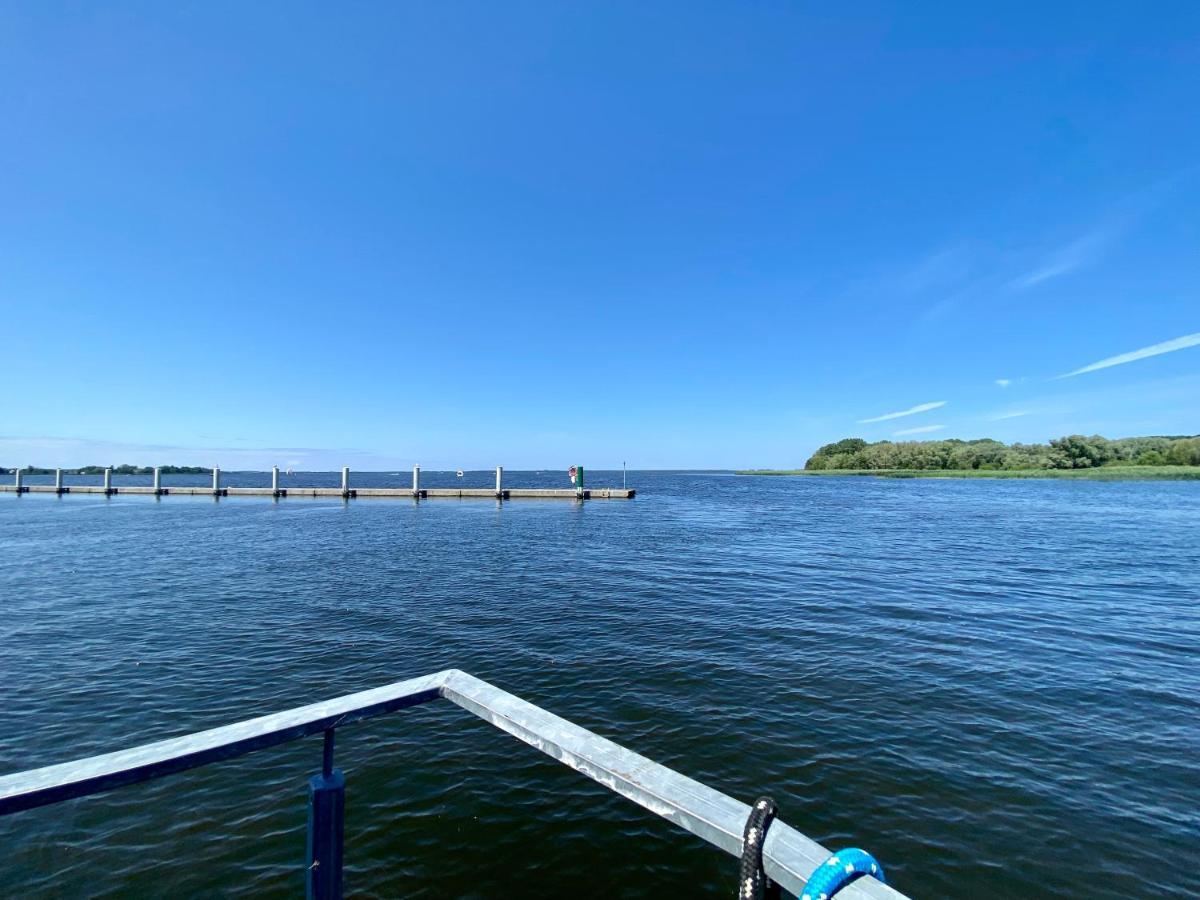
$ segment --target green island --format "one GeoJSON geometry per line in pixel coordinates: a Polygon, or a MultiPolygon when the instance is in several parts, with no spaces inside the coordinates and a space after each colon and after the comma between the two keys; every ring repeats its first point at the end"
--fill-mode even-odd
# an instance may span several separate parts
{"type": "Polygon", "coordinates": [[[1133,479],[1200,479],[1200,436],[1146,436],[1111,440],[1100,436],[1068,435],[1043,444],[1006,444],[992,439],[873,442],[851,437],[822,446],[808,459],[803,469],[783,470],[761,469],[738,470],[740,475],[871,476],[902,478],[1078,478],[1104,480],[1133,479]]]}
{"type": "MultiPolygon", "coordinates": [[[[161,474],[165,475],[188,474],[211,474],[212,470],[208,467],[165,465],[159,467],[161,474]]],[[[153,473],[154,467],[124,464],[111,467],[113,474],[122,475],[148,475],[153,473]]],[[[109,467],[92,465],[75,468],[62,468],[64,475],[101,475],[109,467]]],[[[25,475],[54,475],[57,469],[35,466],[18,467],[25,475]]],[[[13,474],[17,469],[0,467],[0,474],[13,474]]]]}

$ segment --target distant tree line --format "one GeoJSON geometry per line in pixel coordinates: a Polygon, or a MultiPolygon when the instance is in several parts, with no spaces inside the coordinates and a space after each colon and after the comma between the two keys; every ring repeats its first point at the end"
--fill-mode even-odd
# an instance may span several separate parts
{"type": "Polygon", "coordinates": [[[963,441],[959,439],[892,442],[887,440],[870,443],[860,438],[849,438],[822,446],[805,463],[808,470],[900,469],[925,470],[1008,469],[1074,469],[1116,465],[1160,466],[1165,465],[1200,465],[1200,436],[1146,436],[1111,440],[1100,436],[1069,435],[1052,440],[1047,444],[1007,444],[991,439],[963,441]]]}
{"type": "MultiPolygon", "coordinates": [[[[166,465],[159,467],[162,474],[211,474],[211,469],[202,467],[166,465]]],[[[153,467],[124,464],[111,467],[114,474],[125,475],[144,475],[153,473],[153,467]]],[[[63,468],[64,474],[87,475],[100,475],[109,467],[89,465],[77,468],[63,468]]],[[[19,467],[22,472],[31,475],[49,475],[55,473],[56,469],[34,466],[19,467]]],[[[13,474],[17,469],[0,467],[0,474],[13,474]]]]}

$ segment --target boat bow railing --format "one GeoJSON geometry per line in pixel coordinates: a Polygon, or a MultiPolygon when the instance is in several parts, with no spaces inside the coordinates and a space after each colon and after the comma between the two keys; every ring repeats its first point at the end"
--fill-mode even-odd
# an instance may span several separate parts
{"type": "MultiPolygon", "coordinates": [[[[319,733],[325,738],[322,772],[310,779],[307,882],[309,897],[341,897],[342,887],[342,815],[344,808],[344,777],[333,767],[334,729],[443,697],[599,783],[734,856],[742,855],[742,830],[751,807],[464,672],[445,671],[155,743],[0,777],[0,816],[172,774],[319,733]]],[[[766,876],[799,897],[808,878],[831,854],[823,846],[779,820],[770,827],[762,852],[766,876]]],[[[897,900],[902,894],[871,878],[848,885],[838,896],[860,900],[897,900]]]]}

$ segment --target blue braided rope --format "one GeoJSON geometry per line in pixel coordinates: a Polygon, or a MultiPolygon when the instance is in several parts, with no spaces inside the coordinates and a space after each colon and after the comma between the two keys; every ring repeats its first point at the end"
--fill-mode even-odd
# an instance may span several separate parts
{"type": "Polygon", "coordinates": [[[867,852],[858,848],[847,848],[832,855],[813,872],[806,884],[800,900],[827,900],[848,884],[864,876],[872,876],[881,882],[886,883],[882,866],[867,852]]]}

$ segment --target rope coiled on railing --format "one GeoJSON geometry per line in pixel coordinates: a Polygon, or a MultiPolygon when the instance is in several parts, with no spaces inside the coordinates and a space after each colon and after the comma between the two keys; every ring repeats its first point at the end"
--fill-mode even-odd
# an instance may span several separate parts
{"type": "Polygon", "coordinates": [[[858,848],[847,848],[832,855],[814,871],[806,884],[800,900],[827,900],[832,897],[845,886],[866,875],[874,877],[882,883],[886,883],[882,867],[871,854],[858,848]]]}
{"type": "MultiPolygon", "coordinates": [[[[780,896],[779,886],[767,878],[762,863],[762,852],[767,830],[778,814],[778,809],[772,798],[764,797],[755,802],[745,824],[743,835],[743,849],[739,870],[738,900],[773,900],[780,896]]],[[[886,884],[883,868],[873,856],[860,848],[847,848],[832,855],[813,871],[799,900],[828,900],[845,886],[864,876],[871,876],[886,884]]]]}
{"type": "Polygon", "coordinates": [[[777,806],[771,798],[763,797],[755,802],[744,826],[743,847],[739,870],[739,884],[738,897],[742,900],[763,900],[780,897],[779,887],[766,877],[762,863],[762,849],[767,830],[777,814],[777,806]]]}

